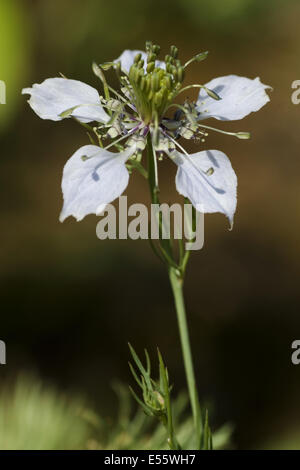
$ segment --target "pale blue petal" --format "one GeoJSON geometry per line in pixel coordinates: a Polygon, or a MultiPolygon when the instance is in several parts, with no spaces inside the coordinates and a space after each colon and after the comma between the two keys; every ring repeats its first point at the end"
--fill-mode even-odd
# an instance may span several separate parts
{"type": "Polygon", "coordinates": [[[173,161],[177,164],[178,168],[176,179],[176,187],[178,192],[189,199],[195,208],[204,213],[210,213],[219,212],[226,215],[232,225],[237,202],[236,192],[237,186],[237,178],[229,160],[223,152],[216,150],[209,150],[187,155],[175,151],[170,154],[173,161]]]}
{"type": "MultiPolygon", "coordinates": [[[[124,72],[128,73],[132,64],[134,63],[134,57],[141,52],[142,58],[144,61],[144,69],[146,72],[147,62],[147,55],[144,51],[136,50],[126,50],[113,62],[116,62],[120,61],[121,63],[121,68],[124,72]]],[[[157,60],[156,61],[156,66],[165,69],[165,62],[157,60]]]]}
{"type": "Polygon", "coordinates": [[[197,108],[200,113],[199,119],[205,119],[211,117],[221,120],[238,120],[243,118],[252,112],[256,112],[271,100],[264,90],[272,88],[260,82],[259,77],[252,79],[235,75],[230,75],[216,78],[204,85],[219,95],[222,100],[216,100],[208,96],[204,89],[201,89],[197,101],[197,108]]]}
{"type": "Polygon", "coordinates": [[[30,88],[26,88],[22,90],[22,94],[30,94],[31,96],[28,102],[32,108],[40,118],[56,121],[62,120],[61,113],[76,107],[70,114],[82,122],[89,122],[93,121],[102,122],[108,122],[109,116],[104,110],[101,104],[99,95],[96,89],[80,81],[57,77],[47,79],[40,84],[35,84],[30,88]]]}
{"type": "Polygon", "coordinates": [[[135,151],[137,147],[133,146],[120,153],[113,153],[94,145],[86,145],[77,150],[67,162],[63,170],[62,187],[64,202],[63,208],[59,218],[62,223],[68,216],[73,216],[79,221],[89,214],[100,214],[104,209],[106,205],[120,196],[127,187],[129,179],[129,174],[125,164],[128,159],[135,151]]]}

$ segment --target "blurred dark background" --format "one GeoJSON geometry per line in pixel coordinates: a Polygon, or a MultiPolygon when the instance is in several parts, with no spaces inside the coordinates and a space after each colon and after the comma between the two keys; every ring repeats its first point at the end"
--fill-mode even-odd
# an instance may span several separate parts
{"type": "MultiPolygon", "coordinates": [[[[239,197],[234,229],[230,233],[225,217],[219,214],[205,216],[205,249],[193,254],[187,275],[186,296],[200,397],[213,404],[213,427],[229,421],[235,424],[234,445],[238,448],[274,447],[292,436],[294,448],[300,448],[300,368],[291,364],[291,342],[300,338],[299,289],[300,249],[299,108],[291,103],[291,82],[300,78],[299,44],[300,34],[298,23],[300,4],[293,0],[143,0],[110,0],[0,0],[0,78],[7,84],[7,105],[0,105],[1,185],[1,311],[0,338],[7,344],[7,366],[0,366],[0,387],[21,371],[33,371],[63,390],[83,393],[103,413],[114,414],[115,400],[110,383],[116,377],[129,383],[127,340],[140,352],[146,346],[154,357],[156,346],[160,347],[175,385],[174,394],[186,387],[175,314],[165,269],[154,257],[146,241],[98,241],[95,232],[97,218],[91,215],[78,224],[73,218],[60,225],[58,218],[62,202],[60,184],[63,165],[78,147],[88,142],[86,132],[69,119],[59,123],[39,120],[20,93],[22,88],[62,73],[95,86],[99,85],[91,70],[91,63],[108,61],[119,56],[124,49],[143,49],[145,40],[150,39],[162,46],[164,54],[172,43],[180,48],[181,57],[186,60],[199,51],[210,50],[210,55],[204,63],[191,65],[187,82],[206,82],[215,77],[233,73],[253,78],[259,75],[263,82],[274,87],[269,105],[241,122],[216,123],[226,130],[250,131],[253,137],[249,142],[211,134],[204,147],[221,149],[230,157],[239,181],[239,197]]],[[[163,161],[160,165],[160,178],[165,200],[171,200],[175,194],[173,165],[163,161]]],[[[130,201],[148,202],[148,191],[141,177],[134,174],[127,192],[130,201]]]]}

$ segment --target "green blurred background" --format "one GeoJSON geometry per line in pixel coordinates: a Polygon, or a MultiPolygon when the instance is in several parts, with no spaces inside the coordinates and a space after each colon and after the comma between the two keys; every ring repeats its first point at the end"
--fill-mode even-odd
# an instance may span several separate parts
{"type": "MultiPolygon", "coordinates": [[[[222,149],[231,159],[239,180],[239,197],[234,229],[229,233],[226,218],[220,214],[205,216],[205,248],[194,254],[187,274],[186,295],[198,383],[202,400],[213,404],[212,423],[214,429],[226,422],[234,423],[233,447],[238,448],[300,448],[300,366],[293,366],[290,359],[292,340],[300,338],[299,285],[300,251],[299,108],[291,103],[291,82],[300,78],[299,44],[300,34],[298,23],[300,4],[295,0],[126,0],[0,0],[0,78],[7,84],[7,105],[0,105],[1,173],[1,311],[0,338],[7,343],[7,366],[0,366],[0,391],[20,373],[33,373],[63,393],[84,395],[93,408],[106,417],[114,416],[117,401],[110,385],[115,378],[129,383],[127,340],[131,341],[139,352],[146,346],[153,356],[158,344],[168,365],[175,395],[186,386],[175,316],[166,274],[145,241],[99,241],[95,234],[97,218],[91,215],[78,224],[72,218],[61,225],[58,218],[62,202],[60,183],[63,164],[78,147],[88,142],[85,131],[69,120],[59,123],[39,120],[20,93],[22,87],[62,74],[99,86],[91,70],[91,63],[113,60],[125,49],[142,49],[147,38],[161,44],[164,54],[172,43],[177,44],[184,60],[205,49],[211,52],[206,62],[191,65],[187,81],[204,83],[215,77],[233,73],[250,77],[260,76],[263,82],[274,87],[269,105],[241,122],[222,123],[223,129],[252,132],[252,140],[246,141],[210,134],[204,147],[222,149]]],[[[173,165],[165,161],[160,166],[162,193],[167,202],[175,197],[173,165]]],[[[149,202],[147,188],[139,175],[133,175],[127,193],[130,201],[149,202]]]]}

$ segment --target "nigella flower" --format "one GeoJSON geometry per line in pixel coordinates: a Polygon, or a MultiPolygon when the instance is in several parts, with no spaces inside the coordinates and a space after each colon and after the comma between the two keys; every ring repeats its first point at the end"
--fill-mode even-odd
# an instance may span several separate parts
{"type": "Polygon", "coordinates": [[[145,52],[127,50],[115,61],[93,66],[94,72],[102,81],[105,96],[100,96],[97,90],[81,82],[61,77],[48,79],[23,90],[23,94],[30,94],[29,104],[39,117],[56,121],[66,118],[72,118],[80,122],[95,135],[91,145],[86,145],[77,150],[65,165],[62,180],[64,203],[60,217],[61,221],[72,215],[79,221],[90,213],[100,214],[107,204],[119,197],[128,185],[130,171],[137,169],[147,174],[141,162],[143,151],[147,145],[152,146],[155,157],[155,176],[157,185],[157,162],[164,154],[177,165],[176,186],[178,192],[190,200],[196,209],[200,205],[205,213],[219,212],[224,213],[232,223],[236,207],[236,175],[227,156],[219,150],[203,150],[189,155],[179,141],[181,137],[202,144],[211,130],[235,136],[242,139],[250,138],[247,132],[229,133],[204,124],[203,119],[212,118],[219,120],[238,120],[259,109],[268,102],[269,98],[265,91],[268,87],[260,82],[259,78],[253,79],[232,75],[217,78],[204,85],[198,84],[182,87],[186,69],[191,62],[205,60],[207,53],[199,54],[183,65],[178,58],[178,49],[173,45],[164,62],[157,60],[159,47],[147,42],[145,52]],[[199,88],[200,92],[196,102],[186,101],[182,104],[174,103],[175,98],[188,88],[199,88]],[[120,83],[120,91],[115,91],[107,82],[103,72],[110,68],[115,69],[120,83]],[[176,110],[172,117],[165,115],[173,106],[176,110]],[[108,138],[112,140],[109,144],[104,145],[108,138]],[[95,122],[93,127],[87,123],[95,122]]]}

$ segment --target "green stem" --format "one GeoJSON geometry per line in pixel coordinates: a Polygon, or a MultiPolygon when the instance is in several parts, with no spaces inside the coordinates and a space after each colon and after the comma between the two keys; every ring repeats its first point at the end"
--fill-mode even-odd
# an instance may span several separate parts
{"type": "MultiPolygon", "coordinates": [[[[197,448],[201,449],[202,431],[202,421],[198,395],[196,385],[194,369],[190,344],[183,294],[183,282],[184,274],[190,253],[190,251],[183,253],[181,249],[180,265],[177,264],[174,258],[173,251],[171,247],[170,240],[166,240],[160,239],[160,250],[165,261],[168,266],[169,273],[169,277],[174,297],[175,304],[179,328],[183,356],[186,375],[194,423],[197,441],[197,448]]],[[[159,204],[159,189],[157,185],[155,155],[152,146],[151,137],[149,133],[147,145],[148,155],[148,178],[152,204],[159,204]]],[[[160,216],[159,224],[161,227],[162,221],[160,216]]]]}
{"type": "Polygon", "coordinates": [[[189,336],[183,293],[183,279],[178,274],[174,268],[169,268],[169,277],[173,293],[179,328],[182,349],[189,394],[193,415],[198,447],[200,450],[202,431],[202,421],[198,395],[195,378],[194,369],[189,336]]]}
{"type": "MultiPolygon", "coordinates": [[[[159,190],[157,176],[157,165],[156,156],[153,150],[152,142],[150,132],[147,138],[148,169],[148,178],[152,204],[159,205],[159,190]]],[[[177,266],[173,256],[171,244],[169,239],[160,238],[159,244],[163,257],[168,265],[173,266],[177,266]]],[[[161,213],[159,213],[157,221],[160,233],[161,235],[163,222],[161,213]]]]}
{"type": "Polygon", "coordinates": [[[171,408],[170,393],[169,381],[166,368],[163,362],[162,357],[158,349],[159,364],[160,366],[160,379],[162,382],[162,386],[164,393],[164,397],[166,405],[167,417],[166,421],[164,424],[167,430],[169,436],[168,440],[169,446],[172,450],[180,450],[180,447],[177,441],[174,430],[172,412],[171,408]]]}
{"type": "Polygon", "coordinates": [[[155,164],[156,166],[157,162],[155,162],[155,157],[152,146],[151,135],[149,134],[147,138],[148,163],[148,177],[152,204],[157,204],[159,203],[158,192],[159,194],[159,189],[157,185],[155,164]]]}

